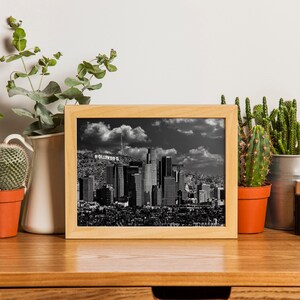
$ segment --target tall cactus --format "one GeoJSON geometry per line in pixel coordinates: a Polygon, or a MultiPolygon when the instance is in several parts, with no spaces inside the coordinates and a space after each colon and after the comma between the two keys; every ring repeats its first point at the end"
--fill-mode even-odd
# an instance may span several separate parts
{"type": "Polygon", "coordinates": [[[241,185],[251,187],[255,187],[264,185],[266,177],[269,171],[269,167],[271,158],[271,144],[269,136],[261,125],[254,126],[249,134],[246,144],[244,152],[241,153],[244,164],[241,170],[241,185]]]}
{"type": "Polygon", "coordinates": [[[18,145],[6,144],[0,144],[0,190],[11,190],[21,188],[25,183],[28,177],[29,163],[28,157],[25,151],[22,147],[18,145]]]}

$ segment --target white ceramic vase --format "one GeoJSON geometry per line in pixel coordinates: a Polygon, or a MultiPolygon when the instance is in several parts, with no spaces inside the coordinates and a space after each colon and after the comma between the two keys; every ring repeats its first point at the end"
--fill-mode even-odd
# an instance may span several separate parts
{"type": "Polygon", "coordinates": [[[27,137],[34,149],[29,191],[28,189],[25,199],[21,224],[24,230],[28,232],[42,234],[51,234],[64,233],[65,229],[65,191],[64,168],[64,133],[53,134],[40,136],[27,137]]]}

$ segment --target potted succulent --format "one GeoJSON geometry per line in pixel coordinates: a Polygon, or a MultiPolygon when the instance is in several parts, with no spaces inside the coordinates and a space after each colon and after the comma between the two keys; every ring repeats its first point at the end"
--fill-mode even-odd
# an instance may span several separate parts
{"type": "Polygon", "coordinates": [[[78,64],[76,77],[67,77],[64,82],[67,87],[64,91],[56,81],[44,82],[49,73],[61,58],[62,53],[58,52],[49,57],[42,55],[39,47],[35,46],[31,48],[27,47],[26,33],[22,26],[22,22],[11,17],[6,21],[13,33],[11,43],[15,49],[15,53],[0,57],[0,62],[19,62],[23,70],[12,72],[6,87],[10,98],[19,95],[33,102],[33,109],[16,108],[12,110],[18,115],[33,119],[32,123],[24,130],[24,134],[33,145],[34,150],[33,167],[31,174],[31,185],[27,194],[22,225],[26,231],[37,233],[64,233],[64,227],[64,108],[65,104],[89,104],[91,97],[85,93],[102,88],[101,79],[109,72],[114,72],[118,69],[111,63],[118,54],[112,49],[109,56],[100,54],[90,61],[84,61],[78,64]],[[29,89],[16,85],[23,80],[27,80],[29,89]],[[31,58],[40,56],[33,65],[31,58]],[[39,80],[36,87],[33,80],[37,76],[39,80]],[[30,57],[30,65],[25,63],[30,57]],[[56,108],[55,113],[49,108],[56,108]]]}
{"type": "Polygon", "coordinates": [[[15,236],[17,234],[21,205],[21,203],[24,197],[25,185],[28,177],[29,163],[28,157],[25,150],[19,145],[8,144],[9,140],[7,139],[4,143],[0,144],[0,238],[15,236]]]}
{"type": "MultiPolygon", "coordinates": [[[[268,133],[261,125],[257,124],[253,126],[252,121],[250,104],[250,100],[246,98],[246,114],[245,121],[242,119],[240,107],[239,98],[236,98],[235,103],[238,107],[239,139],[239,153],[238,186],[238,233],[258,233],[263,232],[265,223],[267,204],[271,189],[271,185],[267,183],[266,179],[269,169],[271,158],[271,152],[272,144],[268,133]]],[[[225,99],[222,95],[222,104],[225,104],[225,99]]]]}
{"type": "Polygon", "coordinates": [[[253,116],[257,121],[261,121],[263,126],[270,134],[272,140],[273,146],[272,152],[274,153],[268,177],[268,179],[272,184],[272,189],[270,198],[268,203],[266,223],[266,227],[284,230],[294,230],[294,195],[295,181],[300,180],[300,122],[297,122],[297,103],[295,99],[292,101],[285,101],[280,98],[278,108],[274,108],[268,115],[267,101],[264,96],[262,104],[256,105],[253,109],[253,116]]]}

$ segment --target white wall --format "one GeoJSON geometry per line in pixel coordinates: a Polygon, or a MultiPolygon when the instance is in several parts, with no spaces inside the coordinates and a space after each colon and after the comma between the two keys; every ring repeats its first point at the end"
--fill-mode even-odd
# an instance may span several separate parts
{"type": "MultiPolygon", "coordinates": [[[[300,0],[253,0],[249,1],[233,0],[91,0],[54,1],[50,0],[1,0],[0,11],[0,54],[8,53],[3,42],[12,34],[7,30],[6,19],[10,15],[23,20],[23,25],[27,32],[29,45],[37,45],[48,55],[60,50],[64,54],[59,64],[52,72],[51,79],[63,84],[64,78],[75,73],[79,61],[92,59],[98,52],[109,52],[110,48],[116,49],[119,55],[115,63],[119,69],[117,73],[109,74],[103,81],[103,88],[92,94],[94,104],[170,103],[217,104],[222,94],[233,101],[236,95],[244,99],[247,95],[255,103],[260,101],[263,96],[267,96],[270,107],[276,106],[279,97],[300,99],[300,0]]],[[[30,101],[21,97],[8,98],[5,86],[11,71],[19,68],[19,62],[0,65],[0,110],[6,114],[6,118],[0,122],[0,140],[9,133],[22,131],[28,122],[9,112],[11,107],[31,106],[30,101]]]]}

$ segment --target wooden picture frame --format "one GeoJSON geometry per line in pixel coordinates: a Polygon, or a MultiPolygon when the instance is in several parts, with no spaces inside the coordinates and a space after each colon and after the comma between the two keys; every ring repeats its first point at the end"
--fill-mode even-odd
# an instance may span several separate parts
{"type": "Polygon", "coordinates": [[[66,202],[66,239],[194,239],[203,238],[237,238],[237,164],[238,140],[237,109],[235,105],[98,105],[77,106],[65,106],[65,158],[66,202]],[[146,146],[141,146],[144,141],[146,146]]]}

